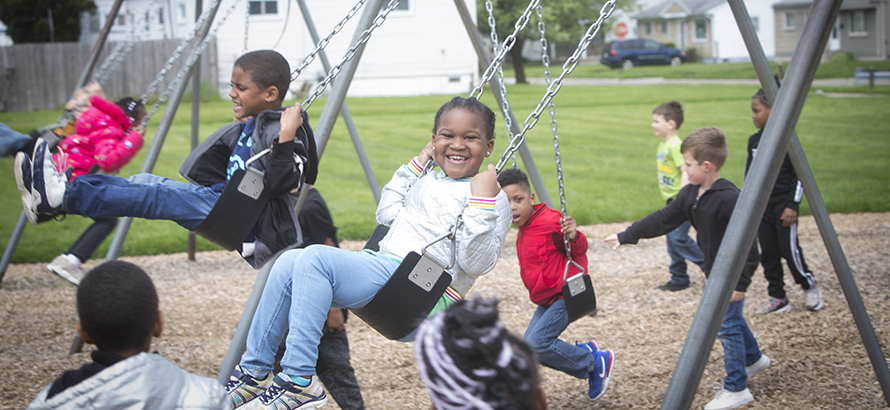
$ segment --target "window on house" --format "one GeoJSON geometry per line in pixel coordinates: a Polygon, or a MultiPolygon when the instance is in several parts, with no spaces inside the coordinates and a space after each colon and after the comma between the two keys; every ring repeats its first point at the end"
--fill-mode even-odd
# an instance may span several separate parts
{"type": "Polygon", "coordinates": [[[164,11],[163,7],[159,9],[158,14],[158,21],[160,25],[163,25],[164,23],[164,11]]]}
{"type": "Polygon", "coordinates": [[[278,15],[278,5],[277,1],[249,1],[249,15],[278,15]]]}
{"type": "Polygon", "coordinates": [[[795,17],[794,13],[786,13],[785,16],[785,29],[794,29],[795,27],[795,17]]]}
{"type": "Polygon", "coordinates": [[[89,27],[91,33],[98,33],[101,28],[99,13],[95,11],[90,12],[89,19],[89,27]]]}
{"type": "Polygon", "coordinates": [[[117,20],[117,21],[115,24],[119,26],[125,26],[126,24],[126,15],[124,14],[119,14],[117,20]]]}
{"type": "Polygon", "coordinates": [[[651,35],[652,33],[652,22],[646,22],[645,25],[645,34],[647,35],[651,35]]]}
{"type": "Polygon", "coordinates": [[[187,18],[187,13],[186,6],[183,2],[178,4],[179,14],[180,20],[184,22],[187,18]]]}
{"type": "Polygon", "coordinates": [[[694,34],[696,40],[707,40],[707,28],[705,19],[696,19],[694,22],[694,34]]]}
{"type": "Polygon", "coordinates": [[[667,22],[666,20],[661,22],[661,34],[663,35],[668,34],[669,27],[668,24],[668,20],[667,22]]]}
{"type": "Polygon", "coordinates": [[[145,31],[149,31],[150,29],[150,15],[149,11],[146,11],[144,15],[144,27],[145,31]]]}
{"type": "Polygon", "coordinates": [[[851,20],[850,25],[850,34],[866,34],[867,32],[866,28],[865,13],[863,10],[858,10],[852,12],[850,16],[851,20]]]}
{"type": "MultiPolygon", "coordinates": [[[[409,11],[410,9],[410,4],[409,0],[401,0],[394,10],[392,11],[409,11]]],[[[389,5],[389,1],[384,1],[381,6],[381,11],[385,10],[388,6],[389,5]]]]}
{"type": "Polygon", "coordinates": [[[759,17],[753,16],[755,17],[751,17],[752,22],[755,30],[759,32],[759,17]]]}

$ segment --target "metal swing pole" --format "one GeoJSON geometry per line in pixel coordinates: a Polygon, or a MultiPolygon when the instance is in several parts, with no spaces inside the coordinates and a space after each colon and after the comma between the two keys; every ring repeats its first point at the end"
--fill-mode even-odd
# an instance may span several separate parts
{"type": "MultiPolygon", "coordinates": [[[[97,41],[94,45],[92,49],[90,58],[82,73],[75,90],[87,85],[88,82],[97,64],[113,23],[117,17],[123,0],[116,0],[111,9],[97,41]]],[[[27,225],[27,217],[24,209],[21,213],[0,260],[0,283],[1,283],[19,242],[27,225]]]]}
{"type": "MultiPolygon", "coordinates": [[[[788,154],[802,185],[828,254],[833,264],[840,283],[877,377],[886,400],[890,405],[890,372],[856,284],[826,207],[796,132],[792,132],[788,154]]],[[[779,88],[776,83],[744,3],[740,0],[729,0],[730,7],[735,17],[768,102],[774,102],[779,88]]]]}
{"type": "MultiPolygon", "coordinates": [[[[270,260],[260,269],[233,338],[217,379],[220,383],[225,384],[241,357],[246,347],[246,340],[250,324],[259,302],[274,260],[270,260]]],[[[356,52],[353,58],[345,64],[339,75],[346,76],[335,84],[319,119],[315,134],[320,158],[331,131],[333,125],[338,115],[339,108],[343,106],[347,89],[353,77],[364,47],[366,43],[362,43],[356,48],[356,52]]],[[[352,44],[356,44],[366,30],[370,28],[383,4],[384,0],[369,0],[358,24],[352,44]]],[[[302,191],[296,209],[297,215],[305,201],[305,191],[302,191]]]]}
{"type": "MultiPolygon", "coordinates": [[[[469,12],[464,0],[454,0],[457,9],[466,29],[470,39],[480,60],[480,66],[484,68],[489,66],[492,61],[492,57],[489,52],[483,45],[482,37],[469,12]]],[[[519,153],[539,200],[545,203],[552,209],[553,205],[542,179],[529,150],[526,144],[523,143],[519,148],[519,153]]],[[[508,114],[511,119],[511,131],[517,135],[520,131],[517,121],[511,109],[508,114]]],[[[502,86],[501,81],[497,76],[493,76],[490,81],[490,85],[492,89],[498,89],[502,86]]],[[[493,91],[493,95],[499,106],[503,107],[504,102],[501,94],[493,91]]]]}
{"type": "MultiPolygon", "coordinates": [[[[315,131],[315,136],[319,160],[320,160],[330,136],[334,124],[339,114],[340,108],[344,106],[345,97],[366,44],[361,42],[357,47],[353,58],[345,63],[338,76],[339,80],[334,85],[321,113],[315,131]]],[[[365,5],[366,9],[363,13],[351,44],[357,44],[365,30],[370,29],[378,12],[382,7],[384,0],[370,0],[365,5]]],[[[298,215],[305,202],[308,191],[301,190],[295,210],[298,215]]]]}
{"type": "MultiPolygon", "coordinates": [[[[373,171],[359,135],[346,103],[344,101],[340,111],[360,161],[368,183],[376,202],[379,203],[381,195],[381,190],[373,171]]],[[[305,23],[314,43],[318,44],[320,39],[308,8],[304,0],[296,0],[304,17],[305,23]]],[[[330,71],[331,66],[324,49],[319,51],[319,57],[325,71],[330,71]]],[[[318,144],[318,156],[320,159],[325,147],[318,144]]],[[[299,204],[305,203],[305,199],[302,199],[299,204]]]]}
{"type": "MultiPolygon", "coordinates": [[[[190,142],[190,152],[195,150],[198,145],[198,138],[200,119],[200,104],[201,72],[200,68],[201,64],[200,56],[195,63],[198,69],[194,71],[192,79],[192,116],[190,142]]],[[[188,260],[195,261],[196,245],[196,236],[194,232],[188,231],[188,243],[187,248],[188,260]]],[[[195,19],[198,20],[200,15],[203,11],[203,4],[202,0],[195,0],[195,19]]]]}
{"type": "Polygon", "coordinates": [[[834,23],[842,2],[834,0],[815,0],[812,6],[800,40],[798,44],[784,84],[778,94],[758,148],[758,154],[753,161],[720,246],[711,274],[671,379],[661,409],[686,409],[690,407],[734,288],[764,212],[768,198],[791,138],[792,131],[798,119],[830,32],[827,28],[834,23]]]}
{"type": "MultiPolygon", "coordinates": [[[[158,159],[162,147],[185,91],[188,81],[181,81],[174,91],[167,103],[162,120],[160,122],[151,146],[141,168],[140,173],[150,173],[158,159]]],[[[125,217],[120,220],[113,240],[106,256],[106,261],[114,260],[118,257],[132,222],[133,217],[125,217]]],[[[202,41],[207,35],[222,1],[218,1],[214,3],[204,24],[197,38],[202,41]]],[[[196,68],[193,64],[186,73],[184,77],[188,77],[196,68]]]]}

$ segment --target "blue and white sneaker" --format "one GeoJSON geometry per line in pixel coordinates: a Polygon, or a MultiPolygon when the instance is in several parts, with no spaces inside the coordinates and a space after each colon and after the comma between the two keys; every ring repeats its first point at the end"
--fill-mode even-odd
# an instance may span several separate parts
{"type": "Polygon", "coordinates": [[[33,211],[32,202],[32,165],[29,157],[23,152],[18,152],[15,157],[14,170],[16,184],[19,192],[20,192],[23,209],[29,221],[34,225],[38,225],[37,214],[33,211]]]}
{"type": "Polygon", "coordinates": [[[588,375],[589,383],[588,398],[592,401],[598,400],[606,392],[611,376],[614,360],[614,356],[613,352],[609,350],[594,352],[595,360],[595,369],[588,375]]]}
{"type": "Polygon", "coordinates": [[[32,170],[32,187],[31,192],[32,196],[31,205],[32,210],[36,214],[56,215],[61,213],[61,206],[67,186],[68,180],[57,168],[52,159],[52,154],[47,145],[46,141],[40,138],[35,145],[32,170]]]}
{"type": "Polygon", "coordinates": [[[588,342],[578,343],[576,340],[575,344],[576,346],[583,347],[586,349],[593,355],[599,350],[598,343],[592,340],[588,342]]]}
{"type": "Polygon", "coordinates": [[[245,405],[263,394],[273,383],[273,377],[271,373],[262,379],[257,379],[246,373],[240,365],[235,367],[228,382],[225,387],[229,400],[230,405],[232,409],[237,409],[245,405]]]}
{"type": "Polygon", "coordinates": [[[299,409],[303,410],[318,409],[324,406],[327,402],[327,396],[317,376],[311,376],[308,386],[300,386],[292,381],[290,376],[280,373],[274,377],[273,382],[268,388],[258,399],[253,401],[250,408],[256,409],[273,410],[290,410],[299,409]]]}

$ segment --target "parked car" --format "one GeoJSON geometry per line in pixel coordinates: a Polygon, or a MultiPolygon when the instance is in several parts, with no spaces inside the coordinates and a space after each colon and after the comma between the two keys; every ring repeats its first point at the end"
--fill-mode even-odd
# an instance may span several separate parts
{"type": "Polygon", "coordinates": [[[625,69],[630,69],[635,66],[649,64],[669,64],[676,67],[686,61],[686,56],[684,51],[674,48],[666,46],[656,41],[648,39],[628,39],[630,40],[608,42],[604,47],[600,62],[612,68],[621,67],[625,69]]]}

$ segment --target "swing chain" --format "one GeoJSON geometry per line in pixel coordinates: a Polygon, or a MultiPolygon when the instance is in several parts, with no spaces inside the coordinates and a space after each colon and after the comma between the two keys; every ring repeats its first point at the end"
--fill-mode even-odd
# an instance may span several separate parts
{"type": "Polygon", "coordinates": [[[366,43],[371,36],[372,32],[384,22],[389,13],[399,5],[400,0],[390,0],[386,9],[373,20],[372,25],[361,34],[356,44],[349,48],[345,54],[342,61],[335,66],[331,68],[327,75],[316,87],[314,91],[302,104],[302,110],[307,110],[312,104],[323,92],[331,81],[339,75],[343,65],[355,56],[357,48],[366,43]]]}
{"type": "MultiPolygon", "coordinates": [[[[562,218],[566,218],[567,214],[563,176],[561,164],[561,156],[559,150],[558,126],[555,116],[555,104],[551,101],[549,104],[549,111],[551,118],[551,129],[553,136],[552,142],[555,153],[555,160],[559,193],[562,218]]],[[[549,52],[542,6],[538,6],[536,10],[539,19],[538,28],[541,34],[542,56],[542,63],[544,67],[546,84],[549,86],[552,80],[551,73],[549,67],[549,52]]],[[[565,234],[563,238],[566,255],[571,261],[571,242],[565,234]]]]}
{"type": "Polygon", "coordinates": [[[300,75],[303,69],[313,62],[318,52],[326,47],[332,38],[334,36],[340,32],[345,25],[363,6],[367,0],[359,0],[341,21],[336,24],[326,38],[320,40],[316,46],[316,49],[306,56],[298,68],[292,71],[291,80],[292,81],[296,80],[300,75]]]}
{"type": "MultiPolygon", "coordinates": [[[[499,63],[496,71],[500,84],[500,92],[502,103],[502,112],[508,137],[508,140],[512,140],[513,136],[512,129],[512,119],[510,106],[506,96],[506,86],[504,82],[504,77],[502,67],[499,63]]],[[[490,36],[493,48],[493,54],[497,55],[499,51],[499,42],[496,30],[496,21],[493,12],[493,5],[491,0],[486,0],[485,7],[488,12],[488,23],[490,27],[490,36]]],[[[515,157],[513,166],[516,168],[515,157]]]]}
{"type": "MultiPolygon", "coordinates": [[[[485,84],[489,82],[496,72],[501,66],[501,62],[504,58],[506,54],[515,44],[517,40],[516,37],[517,33],[523,29],[529,20],[531,12],[540,2],[540,0],[532,0],[523,13],[518,19],[514,26],[514,32],[504,39],[504,43],[493,59],[491,63],[486,69],[478,86],[471,92],[470,97],[475,97],[477,100],[481,98],[485,84]]],[[[488,4],[485,5],[488,9],[488,4]]]]}
{"type": "Polygon", "coordinates": [[[449,227],[449,231],[437,237],[422,247],[421,254],[426,254],[426,249],[444,239],[450,239],[450,263],[443,269],[446,270],[453,268],[456,262],[456,237],[459,227],[463,224],[462,213],[457,215],[454,225],[449,227]]]}
{"type": "MultiPolygon", "coordinates": [[[[149,86],[146,91],[139,99],[144,102],[156,91],[160,83],[164,78],[169,70],[172,69],[173,65],[179,58],[182,52],[196,35],[198,31],[203,25],[210,13],[210,11],[216,7],[220,0],[215,0],[214,5],[203,11],[194,24],[192,29],[181,41],[154,80],[149,86]]],[[[237,4],[239,0],[234,3],[237,4]]]]}
{"type": "MultiPolygon", "coordinates": [[[[140,127],[145,128],[151,118],[159,109],[161,104],[164,103],[180,82],[184,80],[188,72],[208,46],[220,28],[235,9],[238,4],[241,0],[236,0],[213,29],[208,33],[202,41],[198,44],[193,52],[186,61],[175,78],[158,98],[158,100],[153,106],[151,110],[143,119],[140,127]]],[[[172,63],[169,60],[168,62],[172,67],[172,63]]],[[[141,101],[145,101],[146,96],[141,101]]],[[[200,25],[196,24],[196,28],[200,25]]]]}
{"type": "Polygon", "coordinates": [[[525,119],[523,129],[511,140],[507,148],[496,166],[496,169],[499,173],[503,168],[510,157],[514,155],[524,141],[525,133],[532,128],[537,122],[545,106],[549,104],[561,88],[564,78],[574,70],[582,53],[586,50],[594,36],[599,32],[602,24],[612,13],[616,6],[616,0],[610,0],[605,3],[601,9],[599,18],[592,24],[591,24],[579,43],[573,55],[567,59],[563,66],[563,72],[549,86],[542,99],[534,111],[525,119]]]}

